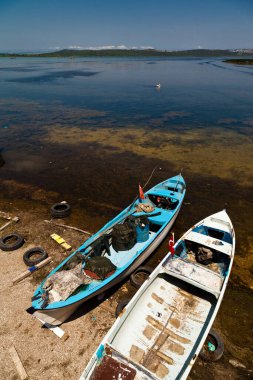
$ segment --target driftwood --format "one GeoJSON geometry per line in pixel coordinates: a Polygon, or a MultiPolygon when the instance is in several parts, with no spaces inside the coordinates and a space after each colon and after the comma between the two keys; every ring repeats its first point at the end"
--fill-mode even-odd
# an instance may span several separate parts
{"type": "Polygon", "coordinates": [[[21,380],[25,380],[28,379],[28,376],[18,355],[18,354],[14,346],[11,346],[9,350],[11,356],[17,370],[19,374],[21,380]]]}
{"type": "Polygon", "coordinates": [[[2,214],[1,212],[0,216],[1,217],[5,219],[10,220],[2,226],[0,227],[0,231],[4,230],[6,227],[13,223],[17,223],[19,220],[19,218],[17,217],[13,217],[13,218],[6,216],[1,215],[2,214]]]}
{"type": "Polygon", "coordinates": [[[18,276],[14,279],[12,280],[12,284],[15,284],[19,282],[25,278],[31,275],[31,273],[32,273],[38,269],[48,264],[52,259],[53,258],[49,257],[34,266],[29,268],[27,268],[27,270],[23,272],[18,276]]]}
{"type": "Polygon", "coordinates": [[[89,232],[75,227],[74,227],[63,224],[53,222],[52,220],[44,220],[45,223],[49,223],[53,225],[65,228],[74,230],[91,236],[94,235],[89,232]]]}

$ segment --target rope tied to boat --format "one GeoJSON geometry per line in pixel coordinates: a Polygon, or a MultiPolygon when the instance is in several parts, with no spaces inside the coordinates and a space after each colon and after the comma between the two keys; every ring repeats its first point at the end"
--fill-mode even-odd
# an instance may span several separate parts
{"type": "Polygon", "coordinates": [[[147,203],[139,203],[136,207],[136,211],[139,212],[143,212],[141,211],[148,213],[154,211],[155,208],[151,205],[147,203]]]}

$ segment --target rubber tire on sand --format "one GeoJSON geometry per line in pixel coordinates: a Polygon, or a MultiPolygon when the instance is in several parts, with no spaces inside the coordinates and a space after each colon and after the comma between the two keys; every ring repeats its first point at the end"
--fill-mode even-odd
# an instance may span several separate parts
{"type": "Polygon", "coordinates": [[[0,239],[0,249],[4,251],[12,251],[17,249],[21,247],[24,243],[24,238],[20,235],[16,233],[12,233],[10,234],[5,236],[0,239]],[[10,240],[12,239],[16,240],[13,243],[7,244],[8,240],[10,240]]]}
{"type": "Polygon", "coordinates": [[[153,269],[147,266],[142,266],[138,268],[137,268],[134,273],[131,274],[130,279],[131,284],[136,288],[139,289],[143,283],[146,279],[146,277],[144,280],[140,280],[140,278],[138,278],[138,274],[139,275],[142,273],[148,276],[152,273],[153,269]]]}
{"type": "Polygon", "coordinates": [[[211,329],[207,337],[204,345],[201,350],[199,355],[203,360],[211,362],[215,362],[219,360],[222,356],[224,352],[224,344],[217,332],[213,329],[211,329]],[[210,341],[215,345],[216,348],[215,351],[209,351],[207,347],[207,342],[210,341]]]}
{"type": "Polygon", "coordinates": [[[118,318],[118,317],[122,312],[123,310],[129,302],[131,300],[127,298],[122,300],[118,303],[118,304],[115,311],[115,317],[118,318]]]}
{"type": "Polygon", "coordinates": [[[71,208],[69,204],[67,203],[55,203],[51,208],[51,213],[52,217],[57,218],[62,218],[66,217],[70,215],[71,208]]]}
{"type": "Polygon", "coordinates": [[[23,256],[23,259],[26,265],[31,267],[39,263],[48,257],[48,255],[46,251],[43,248],[39,247],[35,247],[26,251],[23,256]],[[34,255],[34,259],[33,257],[34,255]]]}

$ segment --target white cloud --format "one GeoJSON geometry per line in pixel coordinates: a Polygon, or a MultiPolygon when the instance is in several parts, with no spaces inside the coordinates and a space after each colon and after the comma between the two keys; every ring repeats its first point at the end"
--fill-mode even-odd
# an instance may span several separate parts
{"type": "Polygon", "coordinates": [[[76,50],[82,50],[86,48],[78,45],[75,45],[71,46],[73,45],[69,46],[66,48],[76,50]]]}
{"type": "Polygon", "coordinates": [[[152,49],[156,49],[154,47],[150,46],[141,46],[140,49],[145,49],[143,50],[152,49]]]}
{"type": "Polygon", "coordinates": [[[112,49],[118,50],[116,49],[125,50],[129,50],[133,49],[138,50],[155,49],[154,47],[150,46],[127,46],[123,44],[121,45],[113,45],[93,46],[89,46],[73,45],[62,47],[59,46],[49,47],[48,50],[52,50],[55,51],[64,49],[79,50],[110,50],[108,49],[114,50],[112,49]]]}
{"type": "Polygon", "coordinates": [[[135,46],[117,45],[111,45],[97,46],[93,46],[85,47],[76,45],[72,45],[67,47],[68,49],[79,50],[100,50],[119,49],[123,50],[136,49],[142,49],[140,50],[147,49],[155,49],[151,46],[140,46],[142,47],[135,46]]]}

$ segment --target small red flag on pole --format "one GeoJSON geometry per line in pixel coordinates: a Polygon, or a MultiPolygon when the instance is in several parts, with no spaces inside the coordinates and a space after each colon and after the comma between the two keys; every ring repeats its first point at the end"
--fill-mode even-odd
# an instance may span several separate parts
{"type": "Polygon", "coordinates": [[[173,256],[175,252],[174,247],[174,232],[173,234],[172,232],[171,237],[169,241],[169,251],[171,254],[173,256]]]}
{"type": "Polygon", "coordinates": [[[139,185],[139,195],[140,199],[144,200],[145,198],[143,190],[140,184],[139,185]]]}

